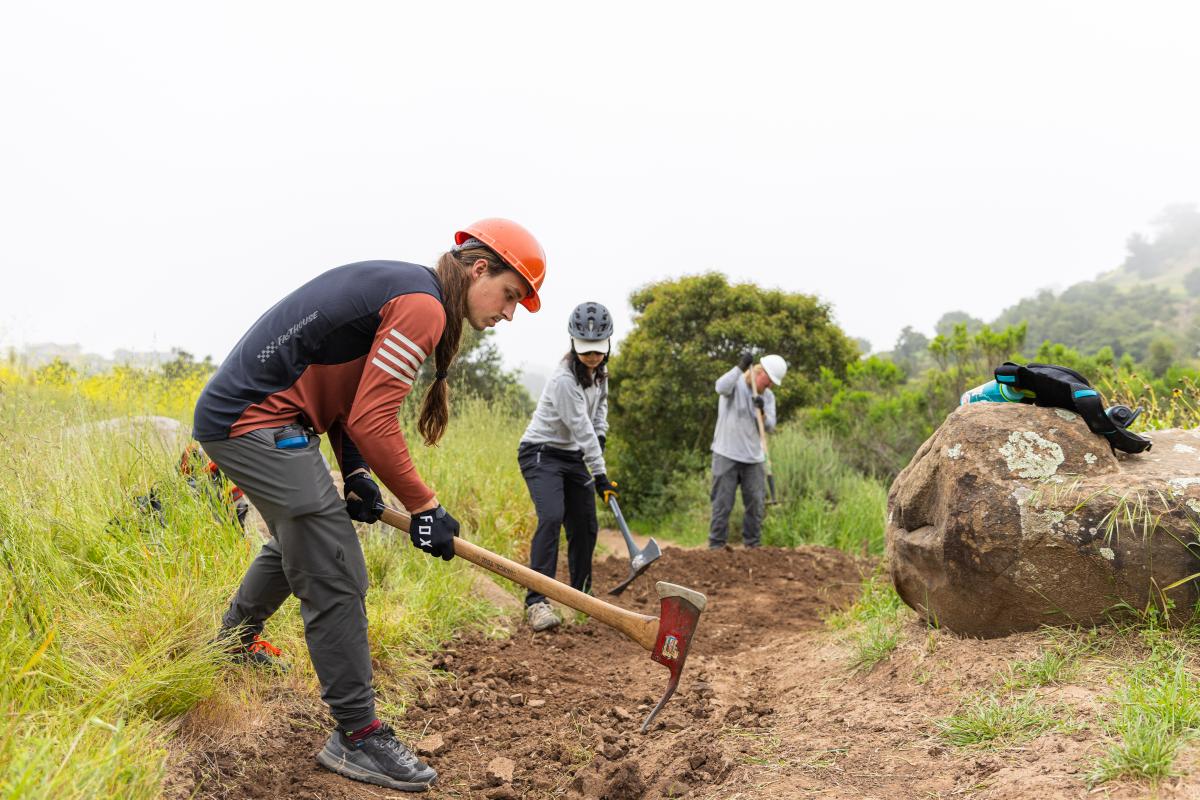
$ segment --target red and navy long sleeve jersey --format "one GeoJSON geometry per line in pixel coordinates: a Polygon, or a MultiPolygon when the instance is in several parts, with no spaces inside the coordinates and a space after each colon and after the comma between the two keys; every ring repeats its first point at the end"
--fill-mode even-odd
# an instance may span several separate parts
{"type": "Polygon", "coordinates": [[[326,433],[344,474],[368,466],[409,509],[434,498],[414,467],[396,414],[411,389],[419,367],[432,354],[446,324],[440,285],[434,273],[424,266],[394,261],[368,261],[331,269],[300,287],[269,309],[241,338],[200,395],[194,415],[194,437],[201,442],[235,437],[256,429],[279,426],[302,420],[320,433],[326,433]]]}

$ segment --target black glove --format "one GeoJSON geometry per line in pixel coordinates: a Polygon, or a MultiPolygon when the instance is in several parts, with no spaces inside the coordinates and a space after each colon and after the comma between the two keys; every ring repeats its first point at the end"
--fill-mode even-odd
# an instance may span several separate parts
{"type": "Polygon", "coordinates": [[[601,473],[594,476],[594,481],[597,494],[606,504],[609,500],[609,497],[619,497],[619,493],[616,490],[618,484],[614,481],[610,481],[605,474],[601,473]]]}
{"type": "Polygon", "coordinates": [[[754,404],[760,412],[765,412],[765,404],[764,399],[762,395],[756,395],[752,397],[752,399],[754,404]]]}
{"type": "Polygon", "coordinates": [[[740,355],[738,363],[738,367],[741,372],[747,371],[753,363],[753,355],[751,351],[745,350],[740,355]]]}
{"type": "Polygon", "coordinates": [[[601,451],[604,452],[606,445],[606,435],[598,435],[597,437],[601,451]]]}
{"type": "Polygon", "coordinates": [[[448,561],[454,557],[454,547],[453,538],[459,534],[460,524],[439,504],[437,507],[413,515],[410,527],[410,538],[414,546],[425,552],[448,561]]]}
{"type": "Polygon", "coordinates": [[[382,496],[377,484],[365,473],[359,472],[344,480],[344,492],[347,512],[351,519],[368,523],[374,523],[379,519],[384,508],[382,496]],[[351,494],[357,496],[351,499],[351,494]]]}

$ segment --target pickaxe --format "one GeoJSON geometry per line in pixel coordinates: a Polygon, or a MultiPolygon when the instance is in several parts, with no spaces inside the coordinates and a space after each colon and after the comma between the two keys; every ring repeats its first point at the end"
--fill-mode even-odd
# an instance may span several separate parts
{"type": "Polygon", "coordinates": [[[645,549],[638,549],[634,541],[618,504],[615,496],[610,493],[608,502],[617,522],[626,544],[630,559],[630,571],[628,577],[607,593],[611,595],[618,595],[622,592],[656,560],[661,556],[661,551],[655,540],[651,537],[645,549]]]}
{"type": "MultiPolygon", "coordinates": [[[[646,734],[651,723],[676,690],[700,615],[706,604],[706,596],[694,590],[660,581],[655,586],[661,600],[660,617],[644,615],[621,608],[589,595],[493,553],[460,537],[454,539],[455,555],[588,615],[617,630],[649,651],[651,659],[667,667],[670,672],[667,688],[662,698],[643,723],[641,732],[646,734]]],[[[384,522],[405,532],[409,532],[411,517],[406,513],[385,507],[381,515],[384,522]]]]}

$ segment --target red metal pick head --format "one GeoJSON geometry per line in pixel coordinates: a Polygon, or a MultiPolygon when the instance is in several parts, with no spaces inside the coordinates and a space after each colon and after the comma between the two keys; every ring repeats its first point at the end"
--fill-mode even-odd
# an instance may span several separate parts
{"type": "Polygon", "coordinates": [[[700,614],[706,606],[706,596],[688,588],[660,581],[656,583],[656,590],[661,600],[659,627],[656,642],[651,654],[651,659],[667,667],[671,671],[665,694],[644,722],[640,732],[646,733],[651,723],[675,691],[697,626],[700,614]]]}

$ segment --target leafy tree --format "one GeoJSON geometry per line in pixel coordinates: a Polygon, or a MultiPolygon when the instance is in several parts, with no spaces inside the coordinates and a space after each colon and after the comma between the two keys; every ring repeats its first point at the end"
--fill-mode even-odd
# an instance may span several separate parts
{"type": "Polygon", "coordinates": [[[1184,286],[1189,295],[1193,297],[1200,296],[1200,266],[1186,273],[1183,279],[1184,286]]]}
{"type": "Polygon", "coordinates": [[[1018,355],[1026,336],[1026,325],[1008,326],[999,331],[993,331],[990,326],[984,325],[974,334],[969,334],[966,323],[958,323],[948,336],[940,334],[930,341],[928,349],[940,368],[937,375],[928,377],[938,388],[933,394],[943,399],[933,401],[936,407],[955,401],[970,384],[989,377],[997,365],[1018,355]]]}
{"type": "Polygon", "coordinates": [[[914,375],[929,361],[928,351],[930,339],[910,326],[906,326],[901,332],[892,351],[892,360],[909,375],[914,375]]]}
{"type": "Polygon", "coordinates": [[[829,431],[842,458],[861,472],[890,480],[907,464],[918,447],[932,432],[952,406],[943,400],[940,392],[928,392],[921,386],[907,387],[902,370],[890,361],[875,356],[850,364],[844,379],[836,377],[829,369],[822,369],[821,382],[826,401],[818,408],[805,412],[806,423],[829,431]]]}
{"type": "Polygon", "coordinates": [[[1152,242],[1139,232],[1131,235],[1127,241],[1128,255],[1122,267],[1144,278],[1152,278],[1171,270],[1179,261],[1200,259],[1200,214],[1194,204],[1175,204],[1166,207],[1153,221],[1156,233],[1152,242]]]}
{"type": "Polygon", "coordinates": [[[1000,331],[993,331],[990,326],[984,325],[972,340],[981,360],[981,372],[986,373],[993,371],[995,367],[1019,353],[1024,344],[1027,333],[1027,325],[1023,322],[1019,325],[1011,325],[1000,331]]]}
{"type": "Polygon", "coordinates": [[[1152,245],[1142,233],[1133,233],[1126,239],[1127,256],[1121,267],[1144,278],[1154,277],[1161,269],[1161,264],[1155,253],[1152,245]]]}
{"type": "Polygon", "coordinates": [[[634,292],[630,299],[635,315],[634,326],[611,361],[610,418],[612,428],[610,451],[616,477],[625,481],[630,504],[647,512],[659,500],[677,465],[684,463],[700,464],[711,443],[717,412],[716,379],[736,365],[740,352],[749,348],[759,355],[776,352],[787,360],[790,369],[782,386],[773,389],[781,422],[818,396],[817,379],[823,366],[839,377],[858,356],[854,343],[832,322],[829,307],[810,295],[763,289],[753,284],[731,285],[723,274],[710,273],[653,283],[634,292]]]}
{"type": "MultiPolygon", "coordinates": [[[[459,351],[449,375],[452,393],[477,396],[494,403],[502,403],[512,408],[517,414],[532,413],[533,401],[520,383],[518,373],[503,368],[501,355],[493,340],[494,330],[477,331],[469,326],[464,325],[459,351]]],[[[423,364],[413,388],[413,397],[422,397],[426,387],[433,377],[434,359],[430,358],[423,364]]]]}
{"type": "Polygon", "coordinates": [[[1151,342],[1147,362],[1147,367],[1156,378],[1162,378],[1175,359],[1175,344],[1170,338],[1163,336],[1158,336],[1151,342]]]}
{"type": "Polygon", "coordinates": [[[179,381],[194,377],[206,377],[213,372],[216,368],[210,355],[206,355],[203,361],[197,362],[192,354],[182,349],[173,348],[171,352],[173,356],[172,360],[163,363],[160,368],[163,375],[168,381],[179,381]]]}
{"type": "Polygon", "coordinates": [[[935,329],[936,334],[950,337],[957,325],[965,325],[968,334],[975,334],[983,325],[983,321],[962,311],[951,311],[943,314],[936,324],[935,329]]]}
{"type": "Polygon", "coordinates": [[[1148,285],[1136,286],[1124,292],[1109,283],[1083,282],[1072,286],[1058,295],[1048,290],[1041,291],[1034,297],[1025,299],[1001,313],[994,325],[1027,324],[1027,340],[1035,342],[1050,340],[1084,352],[1094,352],[1104,346],[1110,346],[1118,356],[1128,351],[1139,361],[1148,355],[1150,342],[1161,333],[1161,325],[1175,316],[1182,300],[1167,289],[1148,285]]]}
{"type": "Polygon", "coordinates": [[[1077,371],[1094,384],[1112,365],[1112,348],[1104,348],[1095,356],[1090,358],[1076,350],[1061,343],[1055,343],[1047,340],[1042,342],[1032,360],[1042,363],[1058,365],[1077,371]]]}

